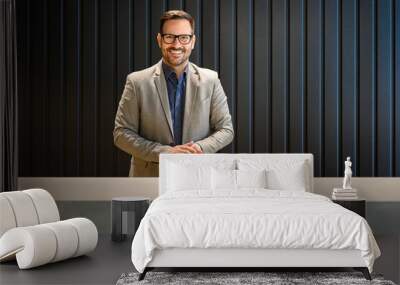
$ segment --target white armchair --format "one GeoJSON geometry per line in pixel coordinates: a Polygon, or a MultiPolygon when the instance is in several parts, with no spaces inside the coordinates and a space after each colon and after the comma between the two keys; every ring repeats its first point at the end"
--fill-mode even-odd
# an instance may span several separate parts
{"type": "Polygon", "coordinates": [[[7,192],[0,193],[0,262],[10,260],[16,258],[18,265],[20,269],[26,269],[78,256],[83,255],[95,249],[98,239],[98,234],[96,226],[89,220],[85,218],[77,218],[61,221],[56,203],[53,198],[46,190],[40,189],[28,189],[30,190],[7,192]]]}

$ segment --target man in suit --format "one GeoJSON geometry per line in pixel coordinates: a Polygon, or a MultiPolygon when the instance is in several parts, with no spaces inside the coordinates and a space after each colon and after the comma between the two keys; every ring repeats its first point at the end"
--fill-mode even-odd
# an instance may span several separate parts
{"type": "Polygon", "coordinates": [[[157,41],[162,53],[162,59],[155,65],[143,70],[128,75],[124,91],[121,98],[115,120],[114,139],[115,146],[132,155],[130,176],[158,176],[159,153],[191,153],[196,154],[217,152],[232,141],[234,133],[226,97],[216,72],[211,70],[199,67],[188,61],[196,40],[194,33],[194,20],[187,12],[174,10],[165,12],[160,21],[160,31],[157,36],[157,41]]]}

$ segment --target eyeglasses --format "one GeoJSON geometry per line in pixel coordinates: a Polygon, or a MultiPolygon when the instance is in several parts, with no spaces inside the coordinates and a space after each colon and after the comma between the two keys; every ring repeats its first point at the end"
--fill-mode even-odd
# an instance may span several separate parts
{"type": "Polygon", "coordinates": [[[161,35],[164,42],[165,43],[167,44],[171,44],[175,42],[176,38],[178,39],[180,43],[185,45],[190,43],[193,36],[194,35],[188,34],[177,35],[169,34],[163,34],[161,35]]]}

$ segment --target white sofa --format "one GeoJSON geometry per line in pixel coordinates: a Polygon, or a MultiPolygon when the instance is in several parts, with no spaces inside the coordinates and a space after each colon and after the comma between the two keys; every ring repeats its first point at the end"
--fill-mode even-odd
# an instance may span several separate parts
{"type": "Polygon", "coordinates": [[[76,218],[60,221],[60,218],[57,206],[53,198],[46,190],[40,189],[28,189],[30,190],[5,192],[0,193],[0,262],[16,259],[20,269],[27,269],[77,256],[83,255],[95,249],[98,239],[98,234],[97,229],[93,222],[85,218],[76,218]]]}

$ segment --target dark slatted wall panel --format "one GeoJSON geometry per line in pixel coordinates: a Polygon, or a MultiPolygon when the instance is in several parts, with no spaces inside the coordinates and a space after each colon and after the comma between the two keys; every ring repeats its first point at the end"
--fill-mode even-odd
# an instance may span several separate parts
{"type": "Polygon", "coordinates": [[[359,78],[359,146],[359,174],[363,176],[369,176],[376,175],[376,93],[376,27],[375,0],[360,1],[359,8],[359,44],[362,48],[360,49],[359,78]]]}
{"type": "Polygon", "coordinates": [[[394,115],[395,133],[394,137],[395,145],[395,169],[394,176],[400,176],[400,0],[395,1],[394,21],[395,19],[394,33],[395,37],[394,41],[395,41],[394,47],[395,51],[394,54],[395,58],[394,63],[395,68],[394,73],[394,78],[395,88],[394,92],[395,104],[394,115]]]}
{"type": "Polygon", "coordinates": [[[393,119],[394,85],[394,64],[393,50],[394,35],[394,31],[393,27],[394,19],[393,1],[389,0],[377,0],[377,31],[377,64],[376,68],[377,72],[376,82],[377,92],[376,105],[377,113],[376,119],[377,137],[377,156],[376,175],[383,176],[393,173],[394,160],[393,143],[393,129],[394,123],[393,119]]]}
{"type": "Polygon", "coordinates": [[[160,60],[160,52],[155,38],[159,28],[159,17],[166,9],[184,9],[195,16],[197,41],[191,60],[195,63],[218,71],[227,97],[236,133],[233,143],[225,148],[223,152],[258,153],[294,153],[311,152],[315,156],[315,176],[342,176],[345,157],[352,156],[354,173],[358,176],[400,176],[400,0],[239,0],[233,1],[211,0],[207,1],[195,0],[37,0],[34,4],[28,0],[20,0],[17,4],[19,72],[20,176],[127,176],[129,167],[129,156],[114,147],[112,135],[115,113],[124,87],[127,74],[150,66],[160,60]]]}
{"type": "Polygon", "coordinates": [[[324,148],[323,141],[323,133],[324,111],[323,107],[324,95],[324,83],[323,55],[324,51],[323,30],[323,11],[323,2],[319,0],[308,0],[306,6],[307,20],[306,39],[306,61],[307,67],[305,71],[307,88],[306,89],[306,106],[307,110],[306,123],[306,152],[310,152],[314,154],[314,171],[316,176],[320,176],[322,171],[323,156],[322,149],[324,148]]]}
{"type": "Polygon", "coordinates": [[[325,15],[324,34],[324,43],[325,47],[324,58],[324,65],[323,69],[324,75],[324,127],[324,150],[323,155],[326,162],[321,170],[325,176],[341,176],[340,172],[342,161],[340,137],[340,113],[341,91],[341,53],[341,5],[340,1],[334,0],[326,0],[324,10],[325,15]]]}

